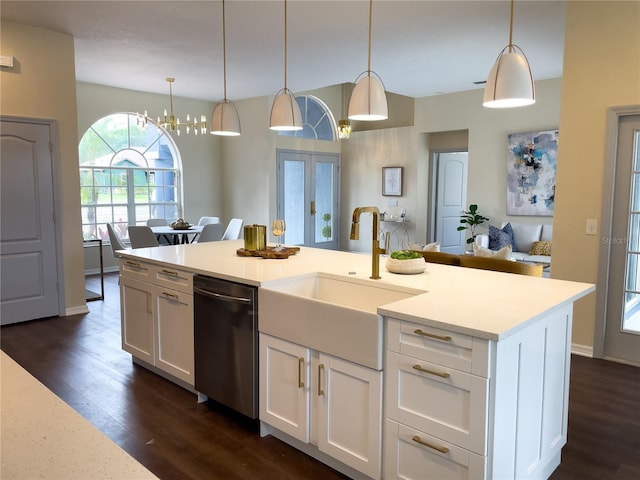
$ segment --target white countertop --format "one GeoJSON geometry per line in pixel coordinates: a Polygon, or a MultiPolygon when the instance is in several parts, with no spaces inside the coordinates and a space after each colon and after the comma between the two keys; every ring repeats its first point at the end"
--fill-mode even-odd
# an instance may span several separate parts
{"type": "Polygon", "coordinates": [[[0,352],[1,378],[1,461],[0,478],[13,480],[40,479],[90,480],[105,479],[156,479],[158,478],[66,404],[3,352],[0,352]]]}
{"type": "Polygon", "coordinates": [[[387,272],[385,268],[386,257],[380,257],[380,280],[371,280],[371,255],[302,247],[299,253],[286,259],[267,259],[237,256],[236,251],[245,245],[242,240],[168,246],[122,251],[122,257],[149,261],[160,265],[179,267],[197,273],[257,286],[261,286],[270,280],[316,272],[324,272],[374,282],[380,282],[424,290],[428,293],[380,307],[378,313],[497,341],[518,331],[521,327],[556,308],[576,300],[594,291],[594,285],[589,284],[428,263],[425,273],[414,275],[403,275],[387,272]]]}

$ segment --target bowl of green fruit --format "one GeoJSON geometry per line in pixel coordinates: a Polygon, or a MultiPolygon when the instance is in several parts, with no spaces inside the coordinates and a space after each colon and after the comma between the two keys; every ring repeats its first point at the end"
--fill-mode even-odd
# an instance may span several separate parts
{"type": "Polygon", "coordinates": [[[393,251],[386,261],[386,268],[390,273],[405,274],[418,274],[424,272],[426,268],[426,263],[423,255],[419,252],[408,250],[396,250],[398,251],[393,251]]]}

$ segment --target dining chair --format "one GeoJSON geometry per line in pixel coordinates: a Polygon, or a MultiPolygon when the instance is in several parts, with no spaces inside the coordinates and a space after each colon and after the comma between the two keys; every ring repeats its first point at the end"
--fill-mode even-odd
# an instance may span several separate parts
{"type": "MultiPolygon", "coordinates": [[[[169,222],[165,219],[161,218],[151,218],[147,219],[146,223],[148,227],[161,226],[168,226],[169,222]]],[[[159,245],[172,245],[172,240],[167,235],[163,234],[157,236],[159,245]]]]}
{"type": "Polygon", "coordinates": [[[221,241],[225,230],[224,224],[220,223],[211,223],[204,226],[195,243],[209,242],[214,241],[221,241]]]}
{"type": "Polygon", "coordinates": [[[152,247],[159,246],[159,242],[150,227],[146,226],[129,226],[128,229],[129,237],[132,248],[137,248],[152,247]]]}
{"type": "Polygon", "coordinates": [[[117,234],[115,230],[111,224],[108,223],[106,224],[110,241],[111,247],[115,258],[117,256],[115,251],[120,250],[128,249],[127,248],[117,234]]]}
{"type": "Polygon", "coordinates": [[[199,219],[198,224],[200,226],[204,226],[208,224],[213,224],[220,223],[220,219],[219,217],[211,216],[204,216],[199,219]]]}
{"type": "Polygon", "coordinates": [[[151,218],[146,220],[146,225],[150,227],[157,226],[165,226],[169,225],[168,221],[166,219],[160,218],[151,218]]]}
{"type": "Polygon", "coordinates": [[[238,218],[232,218],[229,223],[222,237],[222,240],[232,240],[239,239],[243,223],[243,220],[238,218]]]}

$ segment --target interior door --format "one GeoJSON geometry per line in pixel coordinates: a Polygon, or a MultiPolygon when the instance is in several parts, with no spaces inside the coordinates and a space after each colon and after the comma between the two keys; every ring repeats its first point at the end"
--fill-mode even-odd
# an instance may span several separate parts
{"type": "Polygon", "coordinates": [[[434,172],[433,178],[435,183],[435,210],[433,214],[435,218],[435,240],[440,243],[440,248],[442,252],[458,254],[463,253],[466,245],[465,232],[457,230],[462,212],[466,207],[468,152],[440,152],[434,154],[432,161],[434,172]]]}
{"type": "Polygon", "coordinates": [[[0,145],[0,165],[1,189],[0,193],[1,309],[1,325],[59,315],[61,306],[59,301],[56,235],[54,216],[53,172],[50,124],[31,123],[2,119],[1,124],[0,145]]]}
{"type": "Polygon", "coordinates": [[[604,357],[630,363],[640,366],[640,114],[621,117],[619,121],[614,180],[613,204],[611,222],[611,235],[606,237],[609,250],[609,272],[606,303],[606,320],[604,350],[604,357]]]}
{"type": "Polygon", "coordinates": [[[283,242],[288,245],[303,245],[320,248],[337,249],[339,245],[339,229],[340,223],[338,203],[340,184],[340,158],[339,154],[278,150],[277,155],[278,180],[277,185],[278,196],[277,217],[285,219],[286,227],[283,242]]]}

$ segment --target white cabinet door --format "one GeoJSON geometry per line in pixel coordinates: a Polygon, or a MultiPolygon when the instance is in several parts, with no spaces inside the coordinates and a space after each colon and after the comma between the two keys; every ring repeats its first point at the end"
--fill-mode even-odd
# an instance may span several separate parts
{"type": "Polygon", "coordinates": [[[155,365],[162,370],[186,382],[190,385],[194,386],[194,332],[193,309],[193,295],[164,288],[156,287],[154,297],[156,320],[156,347],[155,365]]]}
{"type": "Polygon", "coordinates": [[[154,347],[152,299],[152,286],[148,283],[121,276],[120,281],[122,348],[136,357],[151,364],[154,364],[154,347]]]}
{"type": "Polygon", "coordinates": [[[260,420],[305,443],[309,443],[309,373],[310,349],[268,335],[260,334],[260,420]]]}
{"type": "Polygon", "coordinates": [[[317,373],[312,380],[316,382],[310,394],[319,396],[318,426],[319,430],[318,441],[320,450],[374,479],[380,478],[381,468],[382,372],[374,370],[324,354],[320,353],[317,373]]]}

